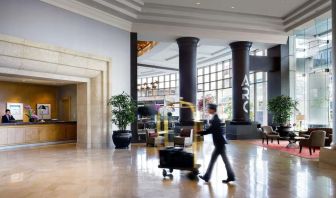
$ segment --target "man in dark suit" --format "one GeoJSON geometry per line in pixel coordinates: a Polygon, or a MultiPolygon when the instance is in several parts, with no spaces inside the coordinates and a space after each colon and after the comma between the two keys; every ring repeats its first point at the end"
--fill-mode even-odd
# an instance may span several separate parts
{"type": "Polygon", "coordinates": [[[212,115],[213,117],[210,122],[210,126],[208,127],[206,131],[201,131],[200,134],[203,135],[212,134],[213,140],[213,141],[215,148],[212,154],[210,162],[208,168],[206,172],[203,176],[200,176],[200,178],[207,182],[210,180],[213,167],[218,157],[220,154],[224,162],[226,169],[228,178],[227,179],[222,181],[223,183],[227,183],[233,181],[235,181],[235,176],[230,164],[230,163],[227,157],[226,152],[225,144],[227,144],[227,142],[224,136],[223,131],[221,125],[221,121],[218,116],[217,113],[217,105],[213,104],[209,104],[208,107],[208,113],[212,115]]]}
{"type": "Polygon", "coordinates": [[[16,120],[14,118],[11,114],[11,113],[9,109],[6,109],[5,115],[2,116],[2,123],[9,123],[16,120]]]}

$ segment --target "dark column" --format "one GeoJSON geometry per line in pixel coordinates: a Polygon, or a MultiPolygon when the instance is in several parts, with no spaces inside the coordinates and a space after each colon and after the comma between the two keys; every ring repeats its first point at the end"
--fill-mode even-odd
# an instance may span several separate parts
{"type": "MultiPolygon", "coordinates": [[[[132,98],[136,101],[137,101],[137,33],[131,32],[130,35],[130,94],[132,98]]],[[[138,140],[137,131],[137,121],[136,121],[131,124],[132,136],[132,142],[136,142],[138,140]]]]}
{"type": "MultiPolygon", "coordinates": [[[[196,81],[197,77],[196,70],[196,63],[197,45],[200,39],[192,37],[183,37],[177,39],[177,43],[179,47],[179,77],[180,81],[179,85],[180,89],[179,93],[180,93],[181,100],[192,103],[195,107],[196,103],[196,85],[197,87],[196,81]]],[[[188,126],[193,125],[193,114],[191,110],[187,108],[182,108],[186,105],[182,105],[182,107],[180,110],[180,121],[181,125],[188,126]]]]}
{"type": "Polygon", "coordinates": [[[233,117],[232,124],[250,124],[249,113],[250,112],[249,105],[250,94],[249,69],[249,54],[252,43],[244,41],[239,41],[241,42],[237,42],[229,43],[232,51],[232,79],[233,83],[232,87],[233,113],[233,117]]]}
{"type": "Polygon", "coordinates": [[[332,42],[332,56],[333,60],[332,67],[333,83],[332,87],[333,101],[333,112],[332,116],[333,132],[332,149],[336,149],[336,107],[335,103],[336,99],[336,1],[334,0],[332,0],[332,42]]]}

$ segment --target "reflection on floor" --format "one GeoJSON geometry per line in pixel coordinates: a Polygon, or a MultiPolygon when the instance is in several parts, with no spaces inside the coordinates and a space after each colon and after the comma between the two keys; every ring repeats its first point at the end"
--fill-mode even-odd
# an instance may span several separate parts
{"type": "MultiPolygon", "coordinates": [[[[249,197],[257,198],[268,197],[312,197],[316,198],[335,197],[336,168],[325,164],[320,164],[315,160],[304,159],[274,150],[270,150],[241,141],[232,141],[228,148],[228,155],[236,172],[237,180],[234,184],[222,184],[221,180],[226,178],[223,162],[219,159],[215,167],[211,183],[206,184],[202,181],[191,181],[182,173],[176,171],[172,180],[162,178],[162,170],[158,169],[157,148],[147,148],[142,145],[132,145],[131,150],[115,150],[107,149],[91,150],[77,149],[74,144],[52,146],[40,148],[0,152],[0,197],[8,198],[25,197],[51,198],[60,197],[112,197],[117,198],[140,197],[157,198],[170,197],[192,198],[199,197],[236,197],[240,198],[249,197]]],[[[202,165],[201,172],[205,171],[212,149],[211,143],[194,145],[194,151],[198,157],[197,161],[202,165]]]]}

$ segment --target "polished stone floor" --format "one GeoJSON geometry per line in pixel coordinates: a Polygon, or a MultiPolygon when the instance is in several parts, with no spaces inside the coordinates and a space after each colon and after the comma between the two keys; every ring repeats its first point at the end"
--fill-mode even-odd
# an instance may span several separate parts
{"type": "MultiPolygon", "coordinates": [[[[199,181],[193,181],[188,179],[185,172],[174,171],[174,177],[170,179],[163,179],[162,170],[158,169],[157,148],[147,148],[142,145],[132,145],[131,149],[127,150],[100,149],[92,150],[79,149],[73,144],[61,145],[28,149],[5,151],[0,151],[0,198],[28,198],[32,197],[41,198],[57,198],[77,197],[84,198],[88,197],[97,198],[109,197],[120,198],[131,198],[136,197],[159,198],[170,197],[174,198],[221,197],[253,198],[274,197],[284,198],[291,197],[306,197],[319,198],[336,197],[336,168],[319,162],[315,160],[309,160],[267,149],[241,141],[232,141],[228,148],[228,155],[236,172],[237,182],[230,184],[222,184],[221,180],[226,178],[223,162],[219,159],[214,169],[213,176],[209,184],[199,181]]],[[[202,165],[200,172],[204,172],[210,156],[212,148],[210,143],[194,145],[193,151],[197,154],[197,162],[202,165]]]]}

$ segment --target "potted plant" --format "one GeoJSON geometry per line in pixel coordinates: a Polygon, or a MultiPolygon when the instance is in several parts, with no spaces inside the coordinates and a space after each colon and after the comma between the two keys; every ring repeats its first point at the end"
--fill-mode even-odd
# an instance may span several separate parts
{"type": "Polygon", "coordinates": [[[127,126],[136,120],[136,111],[137,107],[136,103],[129,95],[124,92],[122,94],[116,95],[111,97],[108,102],[108,105],[111,106],[112,119],[111,122],[117,126],[119,130],[113,131],[112,139],[117,149],[118,148],[128,148],[129,144],[131,143],[132,133],[130,130],[126,130],[127,126]]]}
{"type": "Polygon", "coordinates": [[[293,110],[297,110],[297,108],[298,102],[292,99],[291,97],[282,95],[280,96],[275,97],[268,102],[268,110],[272,113],[273,119],[273,123],[277,126],[277,130],[282,137],[287,137],[289,134],[291,128],[288,124],[290,117],[293,112],[293,110]]]}
{"type": "Polygon", "coordinates": [[[38,121],[38,117],[34,112],[34,111],[31,107],[30,105],[25,105],[24,107],[27,111],[27,113],[25,115],[29,118],[29,122],[36,122],[38,121]]]}

